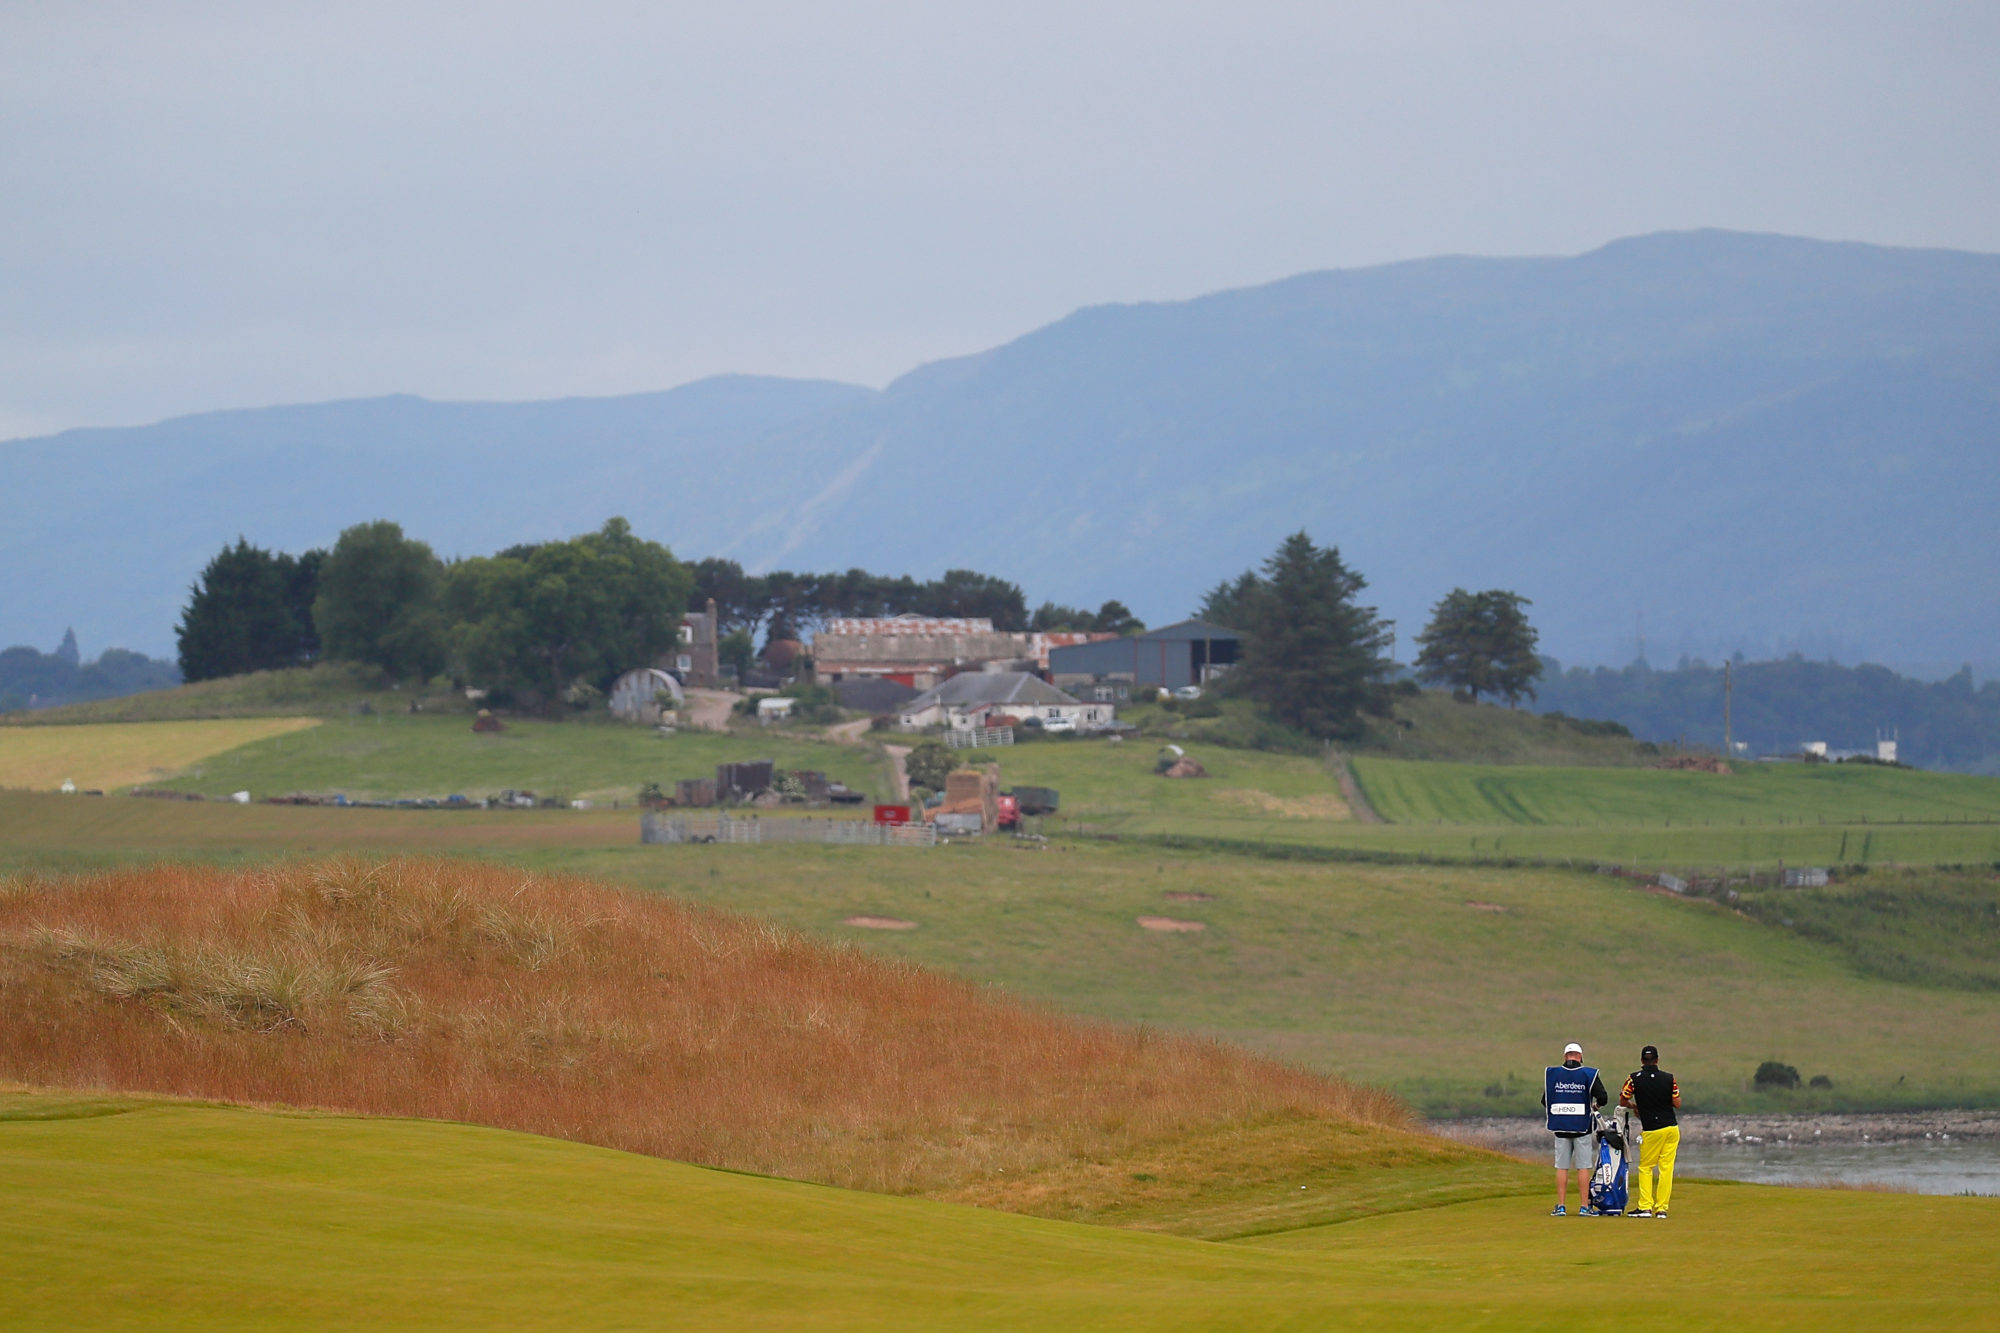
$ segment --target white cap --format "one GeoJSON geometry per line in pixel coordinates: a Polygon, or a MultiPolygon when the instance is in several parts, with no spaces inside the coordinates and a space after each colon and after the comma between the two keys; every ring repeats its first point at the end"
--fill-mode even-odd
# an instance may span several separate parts
{"type": "Polygon", "coordinates": [[[1581,1055],[1582,1049],[1579,1044],[1572,1042],[1564,1046],[1564,1055],[1575,1054],[1581,1055]]]}

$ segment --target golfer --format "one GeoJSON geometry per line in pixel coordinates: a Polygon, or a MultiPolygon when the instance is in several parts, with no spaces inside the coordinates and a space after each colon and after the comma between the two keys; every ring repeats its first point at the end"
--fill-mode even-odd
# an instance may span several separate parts
{"type": "Polygon", "coordinates": [[[1635,1108],[1639,1115],[1642,1133],[1634,1208],[1629,1216],[1668,1218],[1679,1138],[1677,1118],[1680,1096],[1677,1079],[1658,1067],[1658,1047],[1648,1044],[1641,1049],[1641,1069],[1631,1074],[1621,1090],[1619,1106],[1635,1108]]]}
{"type": "Polygon", "coordinates": [[[1596,1169],[1595,1111],[1608,1105],[1609,1098],[1596,1068],[1583,1065],[1581,1045],[1573,1042],[1565,1046],[1563,1064],[1545,1068],[1544,1106],[1549,1130],[1555,1135],[1555,1167],[1558,1202],[1550,1215],[1566,1216],[1567,1170],[1575,1170],[1579,1194],[1579,1216],[1597,1216],[1597,1210],[1590,1204],[1589,1179],[1596,1169]]]}

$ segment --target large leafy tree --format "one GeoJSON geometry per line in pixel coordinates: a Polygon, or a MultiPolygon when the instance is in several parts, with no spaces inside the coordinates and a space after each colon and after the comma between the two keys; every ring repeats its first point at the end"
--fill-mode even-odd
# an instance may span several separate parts
{"type": "Polygon", "coordinates": [[[426,543],[406,537],[398,524],[383,520],[347,528],[321,565],[312,616],[326,657],[371,664],[392,678],[428,677],[440,670],[446,659],[446,635],[439,605],[444,566],[426,543]]]}
{"type": "Polygon", "coordinates": [[[1122,602],[1113,599],[1105,602],[1096,613],[1045,601],[1033,614],[1027,627],[1034,631],[1069,631],[1104,632],[1125,635],[1143,634],[1146,627],[1122,602]]]}
{"type": "Polygon", "coordinates": [[[605,689],[622,671],[650,664],[676,644],[680,620],[693,587],[693,576],[664,546],[635,537],[625,519],[613,518],[595,533],[488,558],[475,558],[453,564],[447,575],[444,605],[453,625],[453,648],[469,676],[482,684],[551,707],[565,690],[579,682],[605,689]]]}
{"type": "Polygon", "coordinates": [[[1389,665],[1384,653],[1389,637],[1375,610],[1355,601],[1366,585],[1362,576],[1346,567],[1336,547],[1318,548],[1303,531],[1287,538],[1256,575],[1228,586],[1239,602],[1231,614],[1244,636],[1240,661],[1228,677],[1232,689],[1260,701],[1276,719],[1320,738],[1350,738],[1359,732],[1361,710],[1379,703],[1389,665]]]}
{"type": "Polygon", "coordinates": [[[1511,707],[1523,697],[1534,698],[1534,683],[1544,668],[1535,648],[1539,637],[1524,612],[1530,601],[1505,589],[1471,592],[1457,587],[1435,605],[1430,622],[1416,640],[1421,647],[1415,663],[1419,676],[1428,681],[1450,687],[1457,696],[1476,702],[1481,694],[1506,698],[1511,707]]]}
{"type": "Polygon", "coordinates": [[[1028,615],[1024,594],[1018,586],[997,577],[963,569],[947,571],[942,578],[921,586],[913,610],[926,616],[989,618],[997,631],[1020,631],[1028,628],[1028,615]]]}
{"type": "Polygon", "coordinates": [[[318,654],[319,642],[311,613],[324,552],[313,550],[300,557],[266,551],[241,538],[211,560],[193,586],[176,630],[182,679],[194,681],[308,663],[318,654]]]}

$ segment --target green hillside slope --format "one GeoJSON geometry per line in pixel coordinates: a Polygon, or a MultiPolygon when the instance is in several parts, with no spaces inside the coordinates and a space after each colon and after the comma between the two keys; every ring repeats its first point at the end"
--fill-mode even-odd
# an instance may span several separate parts
{"type": "Polygon", "coordinates": [[[1392,823],[1504,824],[1577,826],[1697,824],[1746,826],[1794,823],[2000,822],[2000,779],[1913,771],[1875,765],[1742,764],[1729,774],[1626,768],[1564,768],[1411,762],[1370,756],[1352,760],[1355,773],[1374,809],[1392,823]]]}
{"type": "Polygon", "coordinates": [[[0,1313],[11,1328],[232,1327],[1067,1328],[1198,1328],[1520,1326],[1543,1321],[1552,1289],[1576,1307],[1621,1308],[1620,1327],[1822,1327],[1833,1308],[1845,1324],[1976,1325],[1993,1317],[2000,1285],[1988,1258],[2000,1238],[2000,1204],[1990,1201],[1684,1184],[1672,1225],[1548,1218],[1534,1195],[1272,1236],[1256,1246],[1206,1243],[716,1172],[552,1140],[452,1124],[285,1114],[185,1105],[86,1105],[72,1118],[41,1100],[12,1098],[0,1115],[0,1167],[9,1183],[9,1207],[0,1218],[0,1313]],[[1629,1301],[1634,1273],[1646,1273],[1650,1300],[1629,1301]]]}

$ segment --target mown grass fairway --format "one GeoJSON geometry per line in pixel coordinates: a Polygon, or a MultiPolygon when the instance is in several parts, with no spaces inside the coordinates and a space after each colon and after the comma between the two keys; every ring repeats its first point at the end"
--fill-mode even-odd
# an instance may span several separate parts
{"type": "Polygon", "coordinates": [[[156,782],[215,755],[266,741],[282,753],[285,738],[319,725],[317,718],[281,717],[106,724],[68,727],[0,727],[0,787],[53,790],[70,780],[80,788],[109,790],[156,782]]]}
{"type": "MultiPolygon", "coordinates": [[[[0,794],[0,869],[71,869],[166,857],[255,862],[306,849],[459,851],[748,910],[879,953],[941,967],[1081,1014],[1219,1035],[1315,1068],[1388,1084],[1426,1112],[1523,1113],[1533,1108],[1537,1073],[1568,1030],[1615,1068],[1649,1039],[1665,1046],[1694,1106],[1792,1108],[1996,1103],[2000,1091],[2000,992],[1925,985],[1866,971],[1864,953],[1879,936],[1903,959],[1913,949],[1902,926],[1870,933],[1851,920],[1826,940],[1791,929],[1602,876],[1554,869],[1316,864],[1109,844],[1060,843],[1043,852],[1001,843],[930,850],[796,847],[640,847],[631,812],[444,812],[193,806],[0,794]],[[1782,1094],[1752,1092],[1748,1076],[1767,1058],[1834,1079],[1831,1092],[1782,1094]],[[1142,914],[1201,921],[1203,932],[1167,935],[1138,928],[1142,914]],[[873,931],[842,924],[865,913],[916,921],[914,931],[873,931]]],[[[1865,884],[1897,901],[1899,874],[1878,870],[1865,884]]],[[[1968,870],[1965,885],[1992,884],[1968,870]]]]}
{"type": "MultiPolygon", "coordinates": [[[[670,788],[677,778],[712,777],[717,762],[770,757],[783,769],[814,769],[887,799],[888,773],[876,751],[864,747],[796,739],[781,733],[744,737],[689,731],[662,738],[651,729],[614,723],[509,719],[502,733],[475,733],[467,716],[378,715],[331,719],[307,736],[250,744],[203,760],[199,766],[159,786],[209,793],[248,789],[257,797],[296,791],[342,792],[355,799],[465,794],[474,798],[511,787],[547,795],[633,803],[638,786],[652,780],[670,788]]],[[[23,729],[17,734],[38,735],[55,729],[23,729]]],[[[0,743],[18,733],[0,729],[0,743]]]]}
{"type": "Polygon", "coordinates": [[[1191,1328],[1546,1326],[1552,1292],[1566,1308],[1616,1311],[1619,1327],[1984,1327],[2000,1304],[2000,1201],[1683,1184],[1671,1224],[1548,1218],[1539,1193],[1219,1244],[722,1173],[530,1136],[459,1125],[154,1104],[113,1115],[101,1101],[70,1119],[14,1101],[0,1116],[0,1164],[10,1188],[0,1227],[0,1313],[11,1327],[404,1327],[1191,1328]]]}

